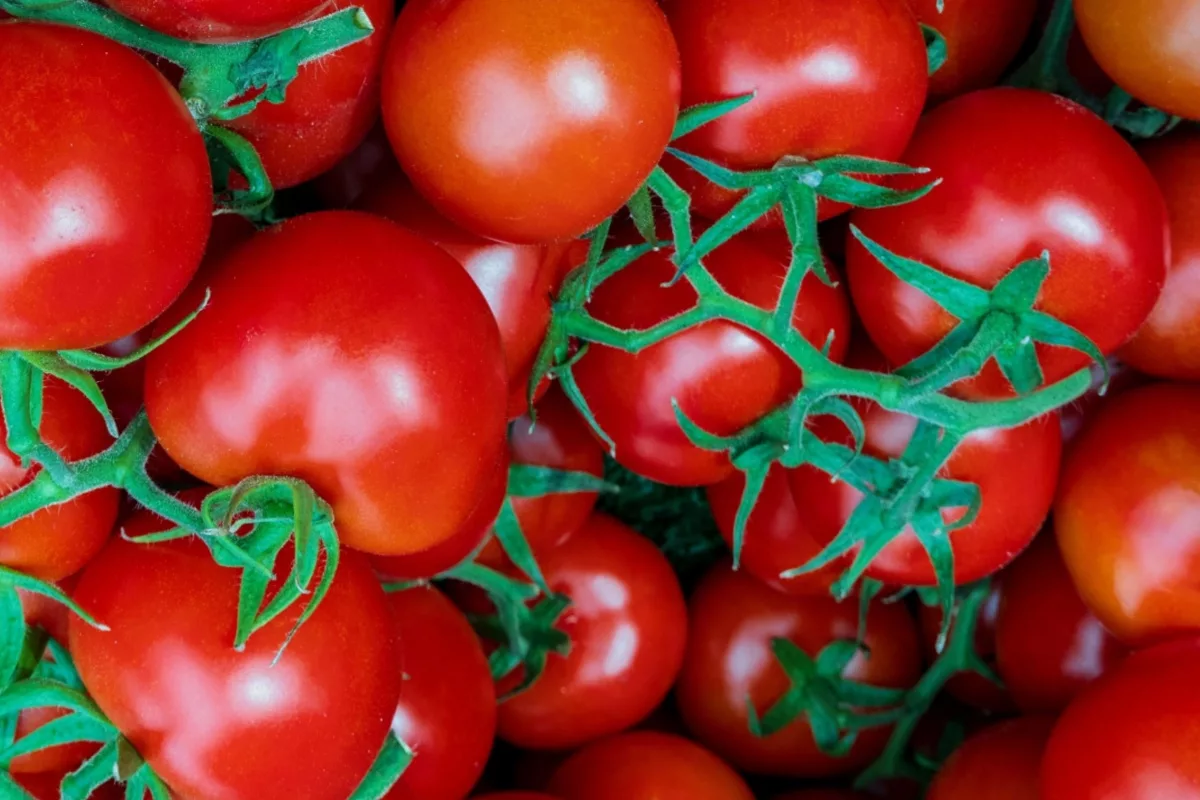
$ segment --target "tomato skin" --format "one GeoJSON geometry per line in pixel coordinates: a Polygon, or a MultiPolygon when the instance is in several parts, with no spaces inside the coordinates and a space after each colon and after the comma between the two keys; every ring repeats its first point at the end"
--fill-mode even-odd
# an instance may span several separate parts
{"type": "Polygon", "coordinates": [[[135,52],[95,34],[58,25],[14,22],[0,25],[0,47],[6,67],[0,73],[0,116],[9,121],[0,134],[0,269],[6,275],[0,290],[0,349],[45,350],[92,348],[135,332],[163,312],[184,289],[198,267],[211,224],[212,186],[204,143],[183,101],[165,79],[135,52]]]}
{"type": "Polygon", "coordinates": [[[500,704],[497,730],[501,739],[527,749],[569,749],[630,727],[649,715],[665,697],[678,674],[686,642],[687,612],[679,582],[666,559],[652,543],[613,518],[594,513],[568,541],[548,554],[541,565],[551,589],[573,599],[558,627],[570,635],[573,647],[566,657],[551,654],[544,673],[529,690],[500,704]]]}
{"type": "MultiPolygon", "coordinates": [[[[855,212],[853,221],[865,235],[895,253],[915,259],[981,287],[990,288],[1020,262],[1050,251],[1052,268],[1036,307],[1078,329],[1108,355],[1132,336],[1156,303],[1166,274],[1168,234],[1165,204],[1152,176],[1129,145],[1100,118],[1067,100],[1035,91],[1001,88],[967,94],[936,108],[923,119],[902,161],[932,170],[921,181],[938,177],[944,182],[923,199],[900,207],[855,212]]],[[[904,364],[927,351],[953,328],[957,321],[921,291],[900,281],[852,238],[848,241],[847,268],[852,297],[870,337],[892,364],[904,364]]],[[[979,375],[954,385],[955,392],[971,398],[1011,396],[1012,388],[992,360],[979,375]]],[[[1084,353],[1037,345],[1046,383],[1053,383],[1088,364],[1084,353]]]]}
{"type": "Polygon", "coordinates": [[[405,172],[438,210],[470,231],[502,241],[533,243],[580,236],[619,209],[650,174],[668,143],[679,107],[680,66],[677,49],[663,14],[651,0],[530,0],[517,4],[502,0],[414,0],[404,5],[388,52],[384,79],[383,116],[392,145],[405,172]]]}
{"type": "Polygon", "coordinates": [[[611,800],[616,797],[625,800],[753,800],[753,794],[737,773],[709,751],[682,737],[650,731],[638,731],[611,737],[589,745],[569,758],[554,775],[548,788],[565,800],[611,800]]]}
{"type": "Polygon", "coordinates": [[[1155,384],[1125,392],[1103,405],[1075,442],[1064,465],[1054,515],[1055,529],[1064,561],[1084,602],[1109,631],[1130,646],[1140,646],[1200,629],[1200,602],[1195,575],[1200,564],[1200,528],[1195,523],[1200,510],[1200,388],[1183,384],[1155,384]]]}
{"type": "Polygon", "coordinates": [[[444,252],[390,222],[357,212],[325,212],[294,218],[255,237],[220,263],[208,282],[212,303],[194,322],[147,358],[146,403],[150,421],[166,452],[192,474],[217,487],[257,474],[293,475],[307,480],[333,507],[343,543],[376,555],[401,555],[426,550],[450,538],[468,520],[503,461],[506,383],[498,333],[486,303],[464,271],[444,252]]]}
{"type": "MultiPolygon", "coordinates": [[[[848,757],[833,759],[818,751],[806,720],[799,719],[783,730],[760,740],[748,730],[747,697],[761,713],[781,696],[789,684],[771,652],[771,639],[786,636],[812,656],[833,641],[857,637],[858,602],[837,603],[829,596],[789,596],[776,591],[747,575],[722,564],[711,570],[690,598],[690,636],[682,673],[676,688],[676,698],[685,723],[695,738],[741,770],[757,774],[813,778],[849,773],[868,764],[882,749],[889,733],[886,728],[863,731],[848,757]]],[[[845,673],[847,678],[879,686],[908,687],[920,676],[921,660],[915,624],[903,605],[874,604],[869,615],[865,641],[871,652],[870,659],[856,656],[845,673]]]]}
{"type": "Polygon", "coordinates": [[[907,0],[920,22],[936,28],[947,41],[947,62],[930,78],[929,95],[934,98],[944,98],[994,85],[1014,59],[1024,42],[1034,20],[1038,4],[1038,0],[945,0],[943,11],[937,9],[938,0],[907,0]]]}
{"type": "Polygon", "coordinates": [[[225,43],[263,37],[323,15],[322,7],[327,5],[326,0],[259,0],[249,3],[231,0],[118,0],[104,0],[109,7],[140,24],[170,36],[198,42],[225,43]]]}
{"type": "MultiPolygon", "coordinates": [[[[726,480],[735,471],[726,453],[703,450],[690,442],[679,425],[671,404],[676,398],[683,412],[704,430],[720,435],[732,435],[792,397],[801,387],[799,368],[770,342],[732,323],[716,319],[688,329],[634,355],[600,345],[592,345],[573,371],[582,393],[600,426],[616,444],[615,457],[623,466],[654,481],[679,486],[702,486],[726,480]]],[[[669,252],[651,252],[598,287],[588,309],[596,319],[623,329],[645,329],[694,307],[696,294],[684,280],[670,287],[661,286],[675,274],[669,252]]],[[[705,259],[711,273],[732,296],[766,309],[775,306],[789,260],[790,247],[782,233],[747,234],[735,237],[705,259]]],[[[806,276],[792,321],[808,340],[821,347],[833,330],[832,358],[839,361],[845,353],[850,329],[849,309],[843,290],[822,284],[815,275],[806,276]]]]}
{"type": "Polygon", "coordinates": [[[1187,131],[1144,144],[1138,150],[1156,179],[1166,199],[1171,231],[1171,260],[1166,282],[1158,303],[1133,340],[1120,351],[1120,357],[1136,369],[1156,376],[1180,380],[1200,381],[1200,233],[1200,201],[1194,189],[1200,182],[1200,135],[1187,131]]]}
{"type": "MultiPolygon", "coordinates": [[[[1017,709],[1007,688],[1000,686],[976,672],[965,672],[953,676],[945,685],[946,692],[958,700],[972,707],[991,713],[1011,713],[1017,709]]],[[[999,581],[993,583],[988,595],[980,609],[974,640],[974,650],[984,662],[995,668],[996,664],[996,623],[1001,603],[999,581]]],[[[928,606],[921,603],[917,613],[924,654],[929,664],[937,657],[937,641],[941,628],[942,614],[939,606],[928,606]]],[[[951,622],[950,632],[951,636],[957,619],[951,622]]]]}
{"type": "Polygon", "coordinates": [[[951,755],[938,773],[930,787],[928,800],[1040,800],[1038,789],[1040,767],[1042,755],[1054,724],[1053,717],[1034,716],[999,722],[973,735],[951,755]]]}

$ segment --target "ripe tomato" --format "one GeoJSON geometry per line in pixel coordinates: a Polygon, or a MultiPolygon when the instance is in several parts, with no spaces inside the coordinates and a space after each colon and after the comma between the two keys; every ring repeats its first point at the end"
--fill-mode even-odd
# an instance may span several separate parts
{"type": "Polygon", "coordinates": [[[147,358],[146,403],[150,421],[168,454],[192,474],[218,487],[255,474],[293,475],[309,482],[332,506],[345,544],[377,555],[400,555],[428,549],[453,536],[470,517],[503,461],[506,383],[497,329],[483,298],[463,270],[445,253],[392,223],[362,213],[326,212],[295,218],[261,234],[232,253],[210,276],[211,304],[193,323],[147,358]]]}
{"type": "MultiPolygon", "coordinates": [[[[690,599],[690,636],[683,670],[676,688],[676,698],[685,723],[696,739],[741,770],[757,774],[813,778],[848,773],[866,765],[881,752],[889,732],[882,728],[863,730],[849,756],[834,759],[818,750],[807,721],[801,717],[780,732],[757,739],[748,729],[748,701],[762,714],[790,685],[772,653],[772,639],[787,637],[812,657],[835,640],[856,639],[858,632],[858,602],[838,603],[828,596],[789,596],[776,591],[748,575],[719,564],[705,577],[690,599]]],[[[883,687],[908,687],[920,676],[921,658],[915,625],[904,605],[873,604],[864,640],[871,656],[857,655],[843,674],[848,679],[883,687]]]]}
{"type": "MultiPolygon", "coordinates": [[[[704,430],[720,435],[731,435],[754,422],[794,395],[801,386],[800,371],[780,350],[756,334],[726,321],[711,321],[692,327],[635,354],[593,344],[573,371],[595,419],[616,445],[615,456],[624,467],[658,482],[686,487],[721,482],[735,471],[726,453],[703,450],[690,442],[679,425],[671,404],[676,398],[683,412],[704,430]]],[[[684,280],[668,288],[661,285],[675,274],[668,251],[652,252],[598,287],[588,309],[599,320],[622,329],[646,329],[694,307],[697,295],[684,280]]],[[[705,260],[712,274],[730,294],[765,309],[775,307],[791,252],[785,236],[774,233],[747,233],[730,240],[705,260]]],[[[833,331],[832,358],[840,360],[848,343],[850,325],[848,305],[843,290],[824,285],[814,274],[805,279],[793,320],[797,330],[819,347],[833,331]]]]}
{"type": "Polygon", "coordinates": [[[930,79],[930,97],[943,98],[994,85],[1014,59],[1024,42],[1034,20],[1038,4],[1038,0],[944,0],[942,11],[938,10],[938,0],[907,0],[919,21],[936,29],[945,37],[947,45],[947,61],[930,79]]]}
{"type": "Polygon", "coordinates": [[[490,669],[472,627],[454,604],[433,587],[424,586],[389,595],[400,648],[395,671],[403,677],[399,704],[392,722],[392,730],[416,755],[398,783],[384,796],[385,800],[463,800],[481,776],[492,746],[495,732],[496,700],[490,669]]]}
{"type": "Polygon", "coordinates": [[[1038,789],[1039,771],[1042,755],[1054,724],[1053,717],[1032,716],[997,723],[973,735],[950,756],[938,773],[930,787],[926,800],[1040,800],[1038,789]]]}
{"type": "Polygon", "coordinates": [[[0,138],[0,333],[0,349],[51,350],[95,347],[135,332],[163,312],[184,289],[198,267],[211,224],[212,188],[205,146],[194,121],[174,88],[139,54],[98,35],[65,26],[18,22],[0,26],[0,52],[4,53],[4,69],[0,70],[0,118],[7,120],[0,138]]]}
{"type": "MultiPolygon", "coordinates": [[[[1000,686],[977,672],[970,671],[955,675],[944,685],[947,694],[968,705],[990,713],[1007,713],[1015,711],[1015,705],[1006,687],[1000,686]]],[[[994,582],[979,612],[974,639],[974,651],[986,663],[994,669],[996,665],[995,625],[1001,602],[1001,596],[998,582],[994,582]]],[[[928,606],[922,603],[918,605],[918,618],[922,643],[926,659],[930,664],[937,656],[937,642],[941,630],[942,614],[940,606],[928,606]]],[[[951,622],[950,633],[958,622],[957,617],[951,622]]]]}
{"type": "Polygon", "coordinates": [[[500,704],[498,723],[500,737],[520,747],[535,749],[569,749],[630,727],[649,715],[667,694],[680,669],[687,635],[687,614],[682,591],[669,563],[651,542],[610,517],[594,513],[568,541],[548,554],[541,565],[551,589],[571,597],[572,605],[557,626],[571,637],[571,652],[565,657],[551,654],[544,673],[530,689],[500,704]]]}
{"type": "Polygon", "coordinates": [[[1200,388],[1179,384],[1157,384],[1128,391],[1105,404],[1076,440],[1064,465],[1055,510],[1055,528],[1064,561],[1082,598],[1103,625],[1125,643],[1138,646],[1200,628],[1200,597],[1196,590],[1200,548],[1200,388]]]}
{"type": "Polygon", "coordinates": [[[173,37],[200,42],[224,43],[264,37],[323,14],[322,8],[329,4],[324,0],[256,0],[252,2],[236,2],[232,0],[105,0],[106,4],[122,15],[150,28],[173,37]]]}
{"type": "Polygon", "coordinates": [[[619,209],[649,175],[668,143],[678,113],[680,69],[677,49],[663,14],[651,0],[528,0],[515,4],[506,0],[409,0],[400,15],[384,69],[383,117],[394,149],[405,172],[437,209],[469,230],[498,240],[527,243],[580,236],[619,209]]]}
{"type": "Polygon", "coordinates": [[[753,800],[754,796],[741,777],[712,753],[682,737],[650,731],[638,731],[609,738],[592,744],[577,752],[562,765],[551,780],[549,790],[565,800],[671,800],[753,800]]]}
{"type": "MultiPolygon", "coordinates": [[[[901,207],[855,212],[854,221],[866,236],[892,251],[988,289],[1020,262],[1050,251],[1051,270],[1036,307],[1083,332],[1107,355],[1130,338],[1154,307],[1165,277],[1168,230],[1165,207],[1153,178],[1129,145],[1098,117],[1063,98],[1028,90],[991,89],[956,98],[926,115],[902,161],[931,169],[930,176],[944,181],[926,197],[901,207]]],[[[928,350],[953,328],[957,320],[919,290],[899,280],[854,240],[848,242],[847,267],[853,299],[869,335],[890,362],[903,365],[928,350]]],[[[1087,365],[1084,353],[1038,344],[1038,352],[1046,383],[1052,383],[1087,365]]],[[[956,384],[955,389],[970,398],[1011,395],[1013,389],[992,360],[979,376],[956,384]]]]}
{"type": "Polygon", "coordinates": [[[1153,375],[1182,380],[1200,380],[1200,221],[1200,201],[1195,190],[1200,183],[1200,135],[1187,131],[1142,145],[1140,153],[1154,175],[1166,199],[1171,231],[1171,260],[1166,282],[1159,302],[1133,340],[1120,351],[1120,357],[1136,369],[1153,375]]]}
{"type": "MultiPolygon", "coordinates": [[[[290,798],[343,800],[354,790],[380,750],[396,707],[402,683],[393,621],[383,593],[363,556],[345,550],[332,586],[319,608],[296,634],[276,664],[273,660],[301,612],[297,604],[252,636],[242,652],[233,649],[240,572],[217,565],[200,540],[193,538],[143,546],[117,538],[83,571],[74,599],[112,629],[102,632],[73,617],[70,624],[70,648],[90,696],[178,795],[215,800],[290,798]]],[[[131,537],[165,529],[168,523],[144,512],[124,524],[131,537]]],[[[290,565],[282,558],[278,574],[286,575],[290,565]]]]}

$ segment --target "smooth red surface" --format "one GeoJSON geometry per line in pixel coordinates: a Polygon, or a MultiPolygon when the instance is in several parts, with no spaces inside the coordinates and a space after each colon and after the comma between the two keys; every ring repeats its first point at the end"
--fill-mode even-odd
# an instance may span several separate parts
{"type": "Polygon", "coordinates": [[[122,15],[150,28],[174,37],[192,41],[222,43],[262,37],[325,14],[329,3],[325,0],[185,0],[105,0],[106,4],[122,15]]]}
{"type": "Polygon", "coordinates": [[[0,47],[5,65],[0,78],[0,176],[0,348],[34,350],[91,348],[136,332],[164,311],[186,286],[199,265],[211,224],[212,187],[205,147],[196,125],[178,94],[150,64],[133,51],[93,33],[55,25],[15,22],[0,25],[0,47]]]}
{"type": "MultiPolygon", "coordinates": [[[[953,697],[973,707],[987,712],[1006,713],[1015,711],[1013,700],[1006,687],[1000,686],[975,671],[956,674],[945,684],[945,691],[953,697]]],[[[998,581],[993,581],[990,591],[981,608],[975,631],[974,648],[978,656],[995,670],[996,664],[995,626],[1001,602],[1001,596],[998,581]]],[[[938,655],[937,642],[941,627],[942,615],[940,607],[920,603],[917,612],[923,649],[927,663],[932,663],[938,655]]],[[[953,635],[954,626],[958,621],[956,617],[951,623],[947,639],[953,635]]]]}
{"type": "Polygon", "coordinates": [[[936,776],[927,795],[927,800],[1043,800],[1038,790],[1040,760],[1054,724],[1053,717],[1032,716],[997,723],[973,735],[950,756],[936,776]]]}
{"type": "Polygon", "coordinates": [[[1031,28],[1039,0],[944,0],[942,11],[937,8],[938,0],[907,0],[919,21],[936,29],[945,37],[947,44],[947,61],[930,79],[929,94],[935,98],[943,98],[994,85],[1013,61],[1031,28]]]}

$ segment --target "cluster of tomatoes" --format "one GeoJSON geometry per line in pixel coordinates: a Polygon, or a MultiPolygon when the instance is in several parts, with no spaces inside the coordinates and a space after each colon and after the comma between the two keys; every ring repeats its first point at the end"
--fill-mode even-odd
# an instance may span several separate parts
{"type": "Polygon", "coordinates": [[[0,0],[0,637],[0,799],[152,797],[156,800],[842,800],[926,796],[934,800],[1183,800],[1200,797],[1200,601],[1200,361],[1200,1],[1184,0],[425,0],[0,0]],[[611,498],[612,480],[701,511],[723,541],[714,551],[702,525],[676,525],[665,547],[647,506],[611,498]],[[670,559],[681,542],[704,562],[700,577],[670,559]]]}

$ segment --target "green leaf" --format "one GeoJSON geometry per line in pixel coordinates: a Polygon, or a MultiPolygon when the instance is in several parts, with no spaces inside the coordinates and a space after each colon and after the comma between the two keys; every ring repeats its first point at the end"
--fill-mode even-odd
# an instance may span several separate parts
{"type": "Polygon", "coordinates": [[[773,184],[777,181],[769,171],[761,171],[744,173],[726,168],[708,160],[674,148],[668,148],[667,152],[684,163],[710,182],[722,188],[733,190],[746,190],[773,184]]]}
{"type": "Polygon", "coordinates": [[[141,346],[125,356],[116,357],[89,350],[60,350],[57,355],[68,364],[83,370],[98,371],[108,371],[121,368],[141,360],[164,344],[185,328],[209,305],[211,298],[211,291],[206,289],[204,297],[200,305],[166,332],[141,346]]]}
{"type": "Polygon", "coordinates": [[[906,164],[861,156],[849,155],[839,155],[818,160],[812,163],[823,175],[828,176],[839,174],[878,175],[900,175],[927,174],[930,170],[925,167],[914,167],[906,164]]]}
{"type": "Polygon", "coordinates": [[[836,174],[824,177],[816,191],[823,197],[860,208],[875,209],[911,203],[925,196],[940,184],[940,179],[914,189],[901,190],[860,180],[848,175],[836,174]]]}
{"type": "Polygon", "coordinates": [[[510,499],[505,499],[494,525],[494,535],[511,562],[539,588],[547,596],[552,593],[524,534],[510,499]]]}
{"type": "Polygon", "coordinates": [[[539,497],[557,494],[586,493],[594,493],[616,491],[616,487],[608,483],[601,477],[585,472],[568,471],[537,465],[515,463],[510,465],[508,479],[508,496],[513,497],[539,497]]]}
{"type": "Polygon", "coordinates": [[[80,712],[101,721],[107,720],[104,714],[89,697],[79,690],[39,678],[32,678],[12,684],[0,692],[0,714],[22,711],[29,708],[56,707],[80,712]]]}
{"type": "Polygon", "coordinates": [[[658,240],[655,228],[654,213],[649,190],[644,184],[631,197],[627,205],[636,228],[645,241],[652,242],[658,240]]]}
{"type": "Polygon", "coordinates": [[[929,557],[935,575],[937,592],[943,614],[943,622],[937,640],[937,650],[941,650],[946,640],[952,618],[951,612],[954,600],[954,555],[949,536],[942,519],[940,509],[915,514],[911,521],[911,528],[929,557]]]}
{"type": "Polygon", "coordinates": [[[851,224],[850,229],[856,240],[882,265],[904,282],[920,290],[951,314],[961,320],[982,316],[992,307],[988,291],[955,278],[920,262],[897,255],[868,238],[855,226],[851,224]]]}
{"type": "Polygon", "coordinates": [[[26,633],[25,619],[19,595],[11,585],[0,584],[0,686],[7,686],[12,680],[23,652],[26,633]]]}
{"type": "Polygon", "coordinates": [[[729,451],[737,443],[734,439],[713,434],[706,431],[691,420],[681,407],[677,399],[671,398],[672,407],[677,423],[689,441],[697,447],[707,450],[721,452],[729,451]]]}
{"type": "Polygon", "coordinates": [[[109,631],[108,627],[98,621],[70,598],[67,594],[54,584],[30,576],[4,566],[0,566],[0,585],[12,586],[33,593],[45,596],[65,606],[84,621],[96,629],[103,631],[109,631]]]}
{"type": "Polygon", "coordinates": [[[107,402],[95,378],[91,373],[68,364],[58,353],[23,351],[19,355],[37,370],[55,377],[76,389],[87,398],[104,420],[108,433],[115,438],[120,434],[107,402]]]}
{"type": "Polygon", "coordinates": [[[946,38],[935,28],[923,23],[920,26],[925,40],[928,60],[928,71],[931,76],[940,70],[945,64],[948,59],[948,48],[946,38]]]}
{"type": "Polygon", "coordinates": [[[1044,251],[1040,257],[1023,261],[1016,265],[1000,279],[990,293],[992,307],[1009,311],[1015,314],[1025,312],[1034,306],[1051,269],[1048,252],[1044,251]]]}
{"type": "Polygon", "coordinates": [[[414,753],[409,747],[389,731],[382,749],[371,768],[349,800],[380,800],[387,795],[413,761],[414,753]]]}
{"type": "Polygon", "coordinates": [[[705,125],[728,114],[753,100],[756,93],[753,92],[725,100],[696,105],[685,109],[680,113],[671,137],[673,142],[705,125]]]}
{"type": "Polygon", "coordinates": [[[19,756],[57,746],[82,742],[106,742],[112,740],[114,732],[110,724],[77,712],[47,722],[21,738],[0,753],[0,763],[7,763],[19,756]]]}
{"type": "Polygon", "coordinates": [[[765,461],[753,465],[745,471],[745,484],[735,517],[732,546],[733,569],[739,569],[741,561],[741,556],[744,546],[746,529],[751,515],[761,494],[772,465],[772,461],[765,461]]]}
{"type": "Polygon", "coordinates": [[[65,777],[61,786],[62,800],[87,800],[98,787],[113,780],[117,771],[117,756],[118,746],[115,739],[106,744],[95,754],[76,770],[65,777]]]}

